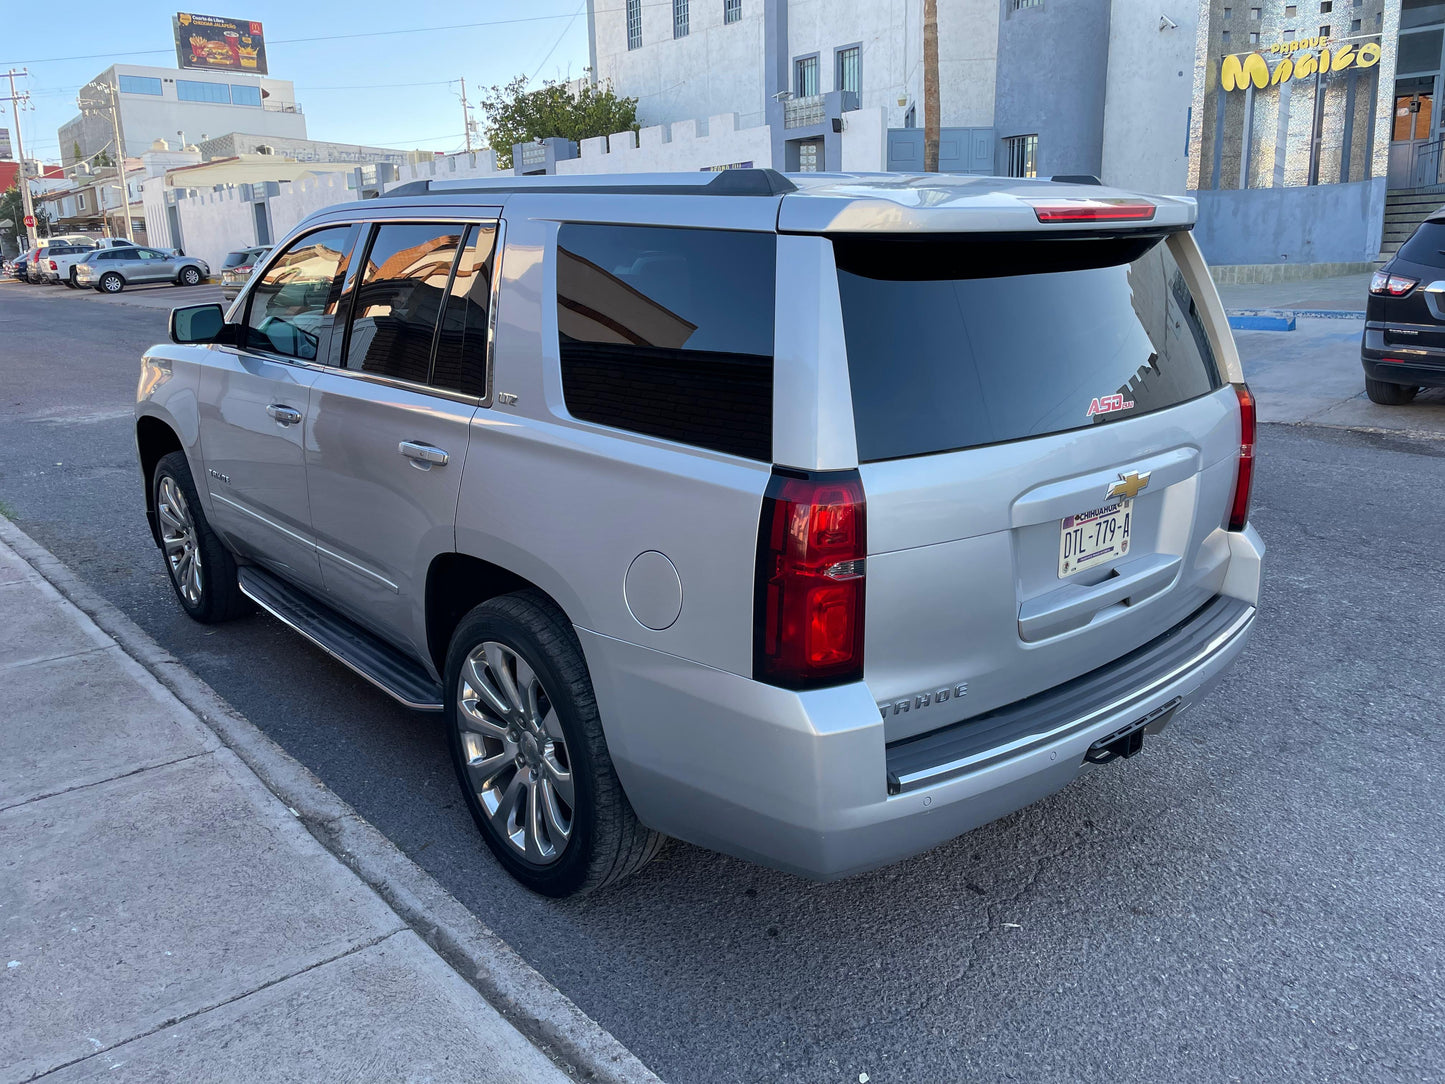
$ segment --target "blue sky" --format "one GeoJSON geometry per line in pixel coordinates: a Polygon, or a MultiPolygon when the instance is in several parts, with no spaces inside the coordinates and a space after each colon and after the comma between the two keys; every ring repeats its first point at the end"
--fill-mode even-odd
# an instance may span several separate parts
{"type": "MultiPolygon", "coordinates": [[[[370,0],[289,0],[228,0],[221,5],[183,9],[263,22],[271,76],[294,81],[310,138],[444,152],[463,149],[462,117],[457,80],[463,76],[474,104],[484,89],[521,73],[535,79],[577,77],[588,63],[584,0],[429,0],[408,4],[370,0]]],[[[56,31],[66,20],[45,17],[31,4],[32,25],[48,27],[45,35],[16,33],[14,19],[0,41],[0,71],[29,66],[31,77],[16,84],[31,92],[34,110],[21,113],[26,155],[58,162],[57,128],[76,114],[75,95],[80,86],[115,62],[175,67],[171,19],[179,5],[131,0],[118,8],[88,5],[75,36],[56,31]]],[[[14,128],[14,117],[5,104],[0,127],[14,128]]]]}

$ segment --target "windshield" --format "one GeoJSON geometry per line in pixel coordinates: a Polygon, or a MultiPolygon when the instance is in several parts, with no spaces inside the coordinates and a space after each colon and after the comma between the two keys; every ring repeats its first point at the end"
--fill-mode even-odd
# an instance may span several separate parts
{"type": "Polygon", "coordinates": [[[1213,352],[1190,291],[1167,244],[1155,238],[1051,241],[946,238],[915,241],[834,239],[859,456],[864,462],[949,451],[1112,423],[1176,405],[1222,387],[1213,352]]]}

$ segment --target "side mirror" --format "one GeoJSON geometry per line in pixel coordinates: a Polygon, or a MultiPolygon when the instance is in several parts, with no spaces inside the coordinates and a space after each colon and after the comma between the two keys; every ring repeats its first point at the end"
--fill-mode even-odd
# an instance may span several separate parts
{"type": "Polygon", "coordinates": [[[235,327],[226,324],[223,307],[219,304],[205,304],[176,308],[171,311],[169,323],[169,338],[177,344],[235,344],[235,327]]]}

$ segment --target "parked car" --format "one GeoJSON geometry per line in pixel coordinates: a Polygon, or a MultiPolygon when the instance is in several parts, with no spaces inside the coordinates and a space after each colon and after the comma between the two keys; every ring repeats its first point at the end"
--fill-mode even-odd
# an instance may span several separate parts
{"type": "Polygon", "coordinates": [[[64,242],[52,242],[37,253],[37,257],[32,266],[32,273],[37,274],[39,281],[53,284],[64,283],[73,289],[76,285],[72,273],[74,264],[96,250],[95,244],[84,245],[64,242]]]}
{"type": "Polygon", "coordinates": [[[668,835],[813,878],[837,878],[914,854],[1038,799],[1098,764],[1135,755],[1151,735],[1194,705],[1243,650],[1255,618],[1264,545],[1249,523],[1255,413],[1224,314],[1193,236],[1194,203],[1076,183],[923,175],[909,179],[735,170],[716,175],[420,183],[312,215],[273,251],[233,304],[175,309],[170,338],[143,357],[135,434],[152,530],[180,606],[199,622],[220,622],[258,604],[412,709],[442,713],[463,798],[497,861],[532,890],[557,896],[591,890],[642,866],[668,835]]]}
{"type": "Polygon", "coordinates": [[[233,301],[259,261],[263,260],[266,254],[271,251],[272,245],[261,245],[226,253],[221,272],[221,294],[226,301],[233,301]]]}
{"type": "Polygon", "coordinates": [[[74,266],[77,285],[92,287],[103,293],[118,293],[128,285],[156,282],[170,282],[190,286],[198,285],[209,277],[209,268],[205,261],[192,257],[180,257],[174,251],[132,246],[96,250],[74,266]]]}
{"type": "Polygon", "coordinates": [[[1362,359],[1367,396],[1376,404],[1396,406],[1411,402],[1421,387],[1445,387],[1445,207],[1425,220],[1387,263],[1374,273],[1369,288],[1362,345],[1362,359]]]}
{"type": "Polygon", "coordinates": [[[45,282],[46,260],[52,243],[48,242],[36,248],[26,262],[26,281],[31,284],[40,284],[45,282]]]}

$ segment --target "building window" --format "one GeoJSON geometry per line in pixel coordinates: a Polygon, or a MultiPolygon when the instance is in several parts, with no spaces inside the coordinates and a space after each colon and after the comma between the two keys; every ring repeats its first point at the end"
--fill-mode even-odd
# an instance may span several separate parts
{"type": "Polygon", "coordinates": [[[1331,0],[1321,0],[1320,7],[1320,13],[1331,13],[1333,5],[1331,0]]]}
{"type": "Polygon", "coordinates": [[[1250,7],[1250,18],[1256,21],[1260,20],[1262,15],[1262,9],[1259,7],[1250,7]]]}
{"type": "Polygon", "coordinates": [[[916,106],[910,105],[907,109],[904,118],[904,127],[909,129],[916,128],[916,106]]]}
{"type": "Polygon", "coordinates": [[[1295,17],[1297,14],[1297,5],[1291,4],[1285,6],[1285,13],[1286,17],[1295,17]]]}
{"type": "Polygon", "coordinates": [[[1350,26],[1351,33],[1355,33],[1361,30],[1361,19],[1352,19],[1350,26]]]}
{"type": "Polygon", "coordinates": [[[1326,38],[1330,37],[1331,29],[1329,25],[1319,27],[1319,36],[1326,38]]]}
{"type": "Polygon", "coordinates": [[[818,60],[817,55],[795,59],[795,86],[794,91],[795,97],[811,97],[819,94],[818,60]]]}
{"type": "Polygon", "coordinates": [[[1283,31],[1282,38],[1283,41],[1290,41],[1294,39],[1296,34],[1296,30],[1292,28],[1283,31]]]}
{"type": "Polygon", "coordinates": [[[626,0],[627,47],[630,51],[640,47],[642,43],[642,23],[641,0],[626,0]]]}
{"type": "Polygon", "coordinates": [[[1016,12],[1026,8],[1042,6],[1042,0],[1010,0],[1009,5],[1010,12],[1016,12]]]}
{"type": "Polygon", "coordinates": [[[1224,7],[1222,13],[1223,20],[1230,20],[1232,17],[1232,7],[1224,7]]]}
{"type": "Polygon", "coordinates": [[[675,39],[687,36],[689,32],[689,19],[688,0],[673,0],[674,34],[675,39]]]}
{"type": "Polygon", "coordinates": [[[741,17],[741,0],[724,0],[724,24],[730,24],[740,21],[741,17]]]}
{"type": "Polygon", "coordinates": [[[861,90],[861,47],[855,45],[838,50],[837,55],[836,89],[856,94],[861,90]]]}
{"type": "Polygon", "coordinates": [[[228,84],[177,79],[175,84],[178,98],[183,101],[204,102],[218,104],[230,104],[231,100],[228,84]]]}
{"type": "Polygon", "coordinates": [[[140,94],[159,96],[163,94],[161,78],[143,77],[128,75],[118,75],[119,90],[123,93],[140,94]]]}
{"type": "Polygon", "coordinates": [[[1222,43],[1227,45],[1230,41],[1230,31],[1226,29],[1222,31],[1221,35],[1222,43]]]}
{"type": "Polygon", "coordinates": [[[1249,39],[1250,44],[1258,44],[1260,41],[1260,33],[1256,31],[1254,32],[1250,32],[1249,39]]]}
{"type": "Polygon", "coordinates": [[[1004,142],[1007,156],[1007,177],[1037,177],[1037,154],[1038,138],[1037,133],[1006,138],[1004,142]]]}
{"type": "Polygon", "coordinates": [[[231,89],[231,104],[257,107],[261,106],[261,93],[258,87],[251,85],[242,85],[232,84],[231,89]]]}

